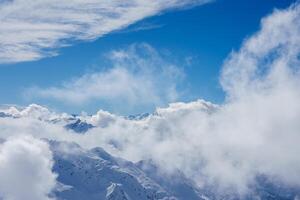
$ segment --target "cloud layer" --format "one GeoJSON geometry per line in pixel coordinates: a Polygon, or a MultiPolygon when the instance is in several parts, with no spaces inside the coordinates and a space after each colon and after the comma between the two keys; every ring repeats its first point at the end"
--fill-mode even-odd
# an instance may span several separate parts
{"type": "Polygon", "coordinates": [[[114,31],[125,27],[141,19],[158,14],[166,10],[198,5],[209,2],[209,0],[160,0],[156,1],[138,0],[130,0],[125,2],[121,0],[112,0],[108,1],[102,0],[73,0],[69,1],[53,0],[39,0],[33,1],[17,0],[7,1],[0,1],[0,63],[17,62],[35,60],[43,57],[56,55],[58,48],[71,44],[71,41],[92,40],[114,31]]]}
{"type": "Polygon", "coordinates": [[[56,181],[56,175],[52,171],[53,162],[52,158],[52,154],[46,143],[38,139],[28,136],[23,136],[21,137],[16,137],[10,138],[0,145],[0,174],[1,178],[0,183],[0,198],[7,200],[20,200],[24,199],[37,200],[48,200],[50,199],[49,195],[55,187],[56,181]]]}

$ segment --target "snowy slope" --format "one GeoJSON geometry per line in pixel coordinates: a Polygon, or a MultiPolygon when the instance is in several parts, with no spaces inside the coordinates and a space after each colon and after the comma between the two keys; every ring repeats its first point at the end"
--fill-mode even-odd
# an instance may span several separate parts
{"type": "Polygon", "coordinates": [[[100,148],[96,148],[88,151],[81,148],[75,144],[50,141],[51,147],[54,154],[55,165],[53,170],[59,175],[57,180],[65,186],[56,191],[56,196],[60,199],[81,200],[108,199],[112,200],[123,199],[139,200],[170,199],[177,199],[172,196],[155,182],[146,176],[144,172],[131,163],[118,158],[113,157],[100,148]]]}
{"type": "Polygon", "coordinates": [[[217,189],[213,186],[208,186],[203,188],[199,188],[179,171],[175,174],[170,176],[161,173],[152,161],[141,161],[137,163],[133,163],[120,158],[113,157],[102,149],[98,147],[90,150],[85,150],[75,143],[70,143],[51,141],[49,143],[54,155],[55,164],[54,170],[58,175],[59,186],[55,194],[58,199],[73,200],[94,200],[98,199],[109,200],[217,200],[221,199],[244,200],[258,199],[289,200],[296,200],[300,193],[300,189],[289,187],[263,176],[258,176],[257,181],[252,187],[252,191],[248,194],[242,197],[230,191],[221,193],[217,193],[217,189]]]}

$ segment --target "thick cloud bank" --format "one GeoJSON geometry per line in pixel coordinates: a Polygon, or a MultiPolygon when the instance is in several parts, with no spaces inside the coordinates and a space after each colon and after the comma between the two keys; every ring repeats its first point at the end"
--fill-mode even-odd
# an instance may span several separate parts
{"type": "Polygon", "coordinates": [[[52,56],[57,54],[56,49],[70,44],[70,41],[95,39],[111,32],[125,27],[144,18],[158,14],[166,10],[198,5],[209,2],[209,0],[158,0],[154,1],[142,0],[130,0],[126,1],[120,0],[73,0],[69,1],[55,0],[2,0],[0,3],[0,63],[15,62],[34,60],[47,56],[52,56]]]}
{"type": "MultiPolygon", "coordinates": [[[[177,173],[179,169],[188,177],[192,179],[200,186],[208,184],[218,185],[222,189],[233,189],[242,194],[247,192],[250,185],[254,183],[257,176],[262,174],[289,185],[300,186],[300,147],[299,143],[300,139],[300,91],[299,87],[300,83],[299,68],[300,60],[300,5],[296,4],[285,10],[277,11],[262,20],[261,30],[244,42],[239,50],[232,53],[225,62],[221,77],[221,83],[227,95],[227,101],[221,105],[215,105],[201,100],[188,103],[175,103],[166,108],[158,108],[154,114],[139,120],[131,120],[102,111],[92,116],[81,116],[80,119],[96,126],[84,134],[75,134],[62,128],[58,123],[53,124],[37,117],[24,116],[16,119],[4,118],[0,120],[0,130],[3,138],[21,132],[36,136],[60,140],[74,141],[85,147],[101,146],[112,153],[133,161],[138,161],[142,159],[150,159],[154,162],[166,173],[177,173]]],[[[65,117],[58,115],[52,115],[65,121],[65,117]]],[[[18,113],[15,109],[13,113],[18,113]]]]}
{"type": "Polygon", "coordinates": [[[7,200],[21,200],[25,199],[36,200],[48,200],[50,199],[49,195],[54,188],[56,183],[56,175],[52,173],[52,167],[53,163],[52,158],[52,154],[46,143],[38,139],[34,139],[33,137],[25,136],[27,137],[22,136],[9,139],[0,145],[0,198],[7,200]]]}

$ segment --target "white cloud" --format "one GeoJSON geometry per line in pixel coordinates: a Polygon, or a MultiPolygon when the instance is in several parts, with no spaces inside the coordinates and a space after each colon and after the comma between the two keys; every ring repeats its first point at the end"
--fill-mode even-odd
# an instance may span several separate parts
{"type": "Polygon", "coordinates": [[[86,40],[92,40],[116,30],[121,29],[141,19],[158,14],[163,11],[172,9],[198,5],[209,2],[209,0],[160,0],[156,1],[140,0],[131,0],[125,2],[121,0],[112,0],[108,1],[102,0],[73,0],[69,1],[53,0],[37,0],[33,1],[23,0],[14,0],[10,1],[0,1],[0,63],[15,62],[34,60],[47,56],[52,56],[57,54],[57,48],[72,44],[71,41],[86,40]]]}
{"type": "Polygon", "coordinates": [[[38,139],[29,136],[18,137],[10,138],[0,145],[0,197],[4,198],[4,200],[21,200],[25,199],[36,200],[46,200],[53,199],[49,197],[56,184],[56,175],[52,171],[53,162],[52,159],[52,154],[46,143],[38,139]]]}
{"type": "Polygon", "coordinates": [[[241,48],[238,52],[234,52],[229,56],[224,65],[221,80],[222,86],[230,98],[236,98],[246,96],[249,91],[258,92],[276,86],[280,83],[286,82],[288,84],[293,82],[293,80],[298,79],[297,74],[297,70],[299,66],[300,34],[300,8],[299,3],[292,5],[289,9],[283,10],[275,10],[273,14],[263,19],[261,23],[261,30],[245,41],[241,48]],[[292,80],[285,80],[291,78],[292,80]]]}
{"type": "Polygon", "coordinates": [[[61,87],[39,88],[31,88],[25,92],[27,97],[40,97],[49,99],[53,99],[77,105],[90,102],[92,100],[101,100],[120,107],[124,107],[124,103],[128,104],[127,109],[138,106],[144,106],[163,105],[167,102],[176,100],[180,94],[177,88],[184,76],[183,69],[170,63],[166,62],[156,50],[147,44],[135,44],[126,49],[111,52],[109,58],[113,66],[106,70],[98,72],[89,73],[77,78],[74,78],[66,82],[61,87]]]}
{"type": "Polygon", "coordinates": [[[175,112],[175,115],[178,115],[178,113],[182,113],[179,115],[182,115],[186,113],[189,113],[196,110],[203,110],[201,111],[210,113],[216,111],[218,108],[218,106],[209,102],[202,100],[198,100],[196,101],[187,103],[179,102],[174,103],[170,103],[168,107],[164,108],[157,108],[155,112],[157,115],[162,116],[173,115],[175,112]]]}

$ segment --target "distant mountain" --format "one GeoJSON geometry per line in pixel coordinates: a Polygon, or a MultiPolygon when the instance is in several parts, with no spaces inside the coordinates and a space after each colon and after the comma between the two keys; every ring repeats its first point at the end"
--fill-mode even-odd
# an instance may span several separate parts
{"type": "Polygon", "coordinates": [[[0,118],[11,117],[11,115],[3,112],[0,112],[0,118]]]}
{"type": "Polygon", "coordinates": [[[66,125],[65,124],[65,128],[70,129],[76,132],[77,133],[84,133],[88,131],[90,129],[94,127],[94,126],[85,122],[80,120],[81,119],[77,119],[74,123],[70,123],[66,125]]]}
{"type": "Polygon", "coordinates": [[[143,114],[129,115],[125,117],[126,119],[133,120],[141,120],[146,118],[150,116],[150,114],[148,113],[143,113],[143,114]]]}

